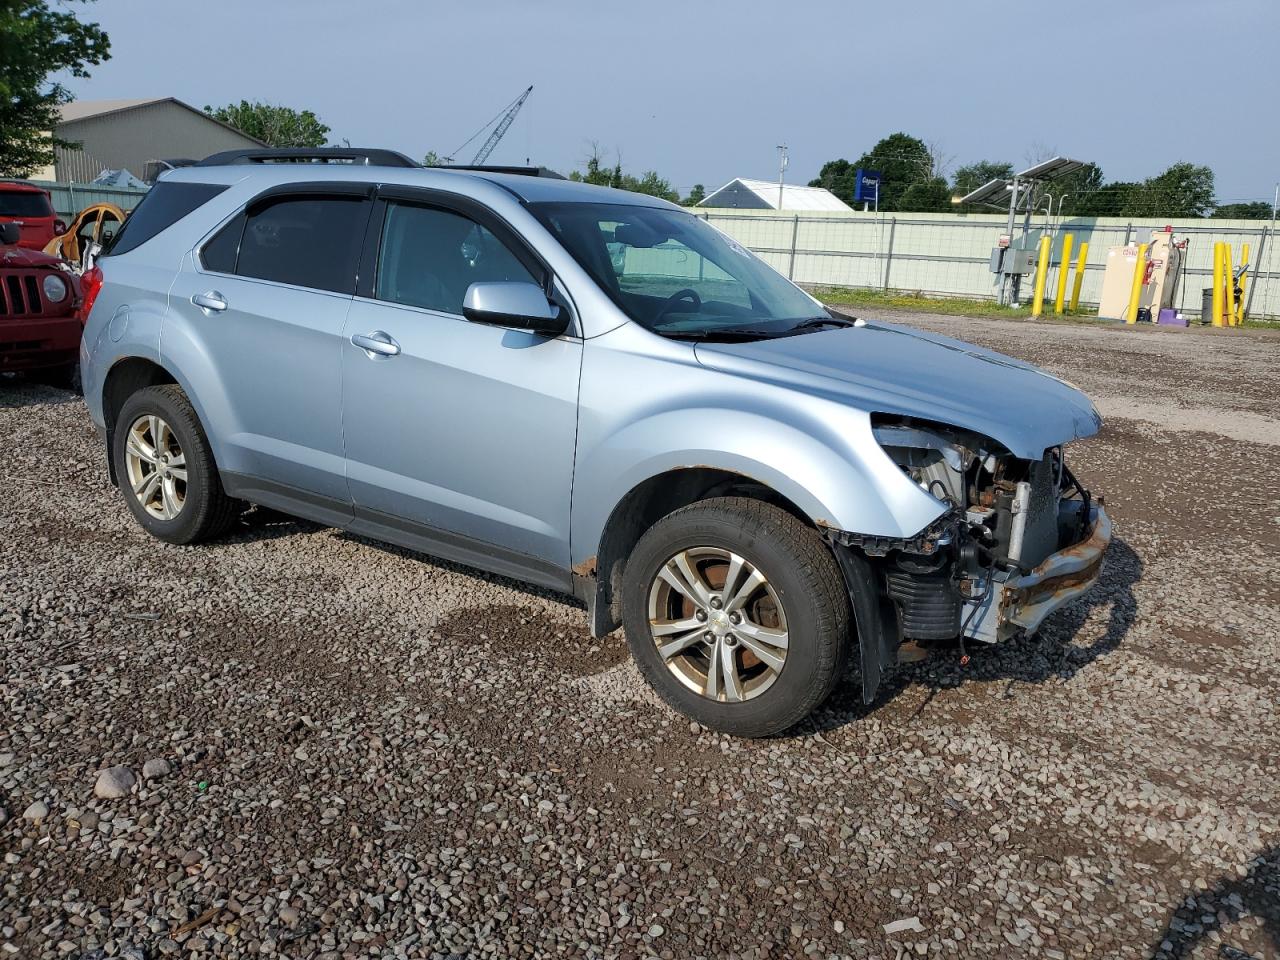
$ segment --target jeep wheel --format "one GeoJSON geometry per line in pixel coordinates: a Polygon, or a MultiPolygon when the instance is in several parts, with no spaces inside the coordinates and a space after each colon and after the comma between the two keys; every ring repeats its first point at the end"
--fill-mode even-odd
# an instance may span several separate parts
{"type": "Polygon", "coordinates": [[[847,663],[850,615],[841,575],[832,555],[815,532],[789,513],[761,501],[724,497],[697,503],[668,515],[644,534],[626,565],[623,586],[623,618],[631,651],[648,682],[671,706],[708,727],[741,736],[765,736],[787,729],[811,713],[830,693],[847,663]]]}
{"type": "Polygon", "coordinates": [[[175,384],[148,387],[130,396],[118,415],[111,449],[121,490],[132,513],[146,530],[158,539],[177,544],[189,544],[221,534],[234,519],[235,502],[224,494],[206,436],[185,394],[175,384]]]}

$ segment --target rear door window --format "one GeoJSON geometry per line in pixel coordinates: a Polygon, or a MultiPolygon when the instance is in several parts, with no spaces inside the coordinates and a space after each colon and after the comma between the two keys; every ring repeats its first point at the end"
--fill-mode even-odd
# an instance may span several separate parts
{"type": "Polygon", "coordinates": [[[123,254],[135,249],[227,189],[226,185],[161,181],[151,188],[115,235],[113,242],[103,252],[103,256],[123,254]]]}
{"type": "Polygon", "coordinates": [[[42,192],[24,191],[0,191],[0,216],[20,218],[25,217],[45,218],[55,215],[48,196],[42,192]]]}
{"type": "MultiPolygon", "coordinates": [[[[268,201],[249,210],[239,242],[234,271],[238,275],[298,286],[349,294],[354,292],[358,261],[370,205],[364,198],[352,196],[291,196],[268,201]]],[[[220,234],[205,247],[205,265],[213,269],[209,248],[214,247],[212,259],[226,265],[231,241],[220,234]]]]}

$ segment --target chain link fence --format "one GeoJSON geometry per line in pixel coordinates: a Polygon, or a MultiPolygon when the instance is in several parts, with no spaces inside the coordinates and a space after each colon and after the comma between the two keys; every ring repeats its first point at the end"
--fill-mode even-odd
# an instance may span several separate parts
{"type": "MultiPolygon", "coordinates": [[[[880,214],[856,212],[816,215],[713,209],[696,213],[756,253],[789,278],[807,286],[837,286],[923,294],[929,296],[996,300],[999,290],[998,277],[990,271],[991,253],[1008,224],[1004,216],[945,214],[880,214]]],[[[1074,236],[1073,262],[1078,258],[1081,242],[1089,243],[1080,307],[1097,308],[1109,247],[1148,241],[1152,232],[1172,226],[1175,237],[1189,239],[1174,298],[1174,307],[1195,318],[1200,314],[1203,289],[1212,283],[1214,242],[1224,241],[1232,245],[1233,264],[1240,266],[1243,244],[1249,243],[1251,261],[1245,292],[1252,319],[1280,319],[1280,282],[1271,266],[1277,258],[1268,221],[1213,220],[1209,219],[1168,221],[1109,218],[1064,218],[1055,224],[1040,216],[1027,233],[1026,245],[1034,248],[1046,233],[1053,238],[1048,290],[1054,291],[1065,234],[1074,236]]],[[[1024,302],[1030,298],[1034,277],[1027,277],[1021,287],[1024,302]]],[[[1014,232],[1014,244],[1022,242],[1021,218],[1014,232]]]]}

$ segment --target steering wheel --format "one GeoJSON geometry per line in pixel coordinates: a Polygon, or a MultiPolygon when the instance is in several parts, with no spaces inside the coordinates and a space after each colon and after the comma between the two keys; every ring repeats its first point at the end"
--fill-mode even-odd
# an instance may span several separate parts
{"type": "Polygon", "coordinates": [[[657,312],[651,321],[655,323],[671,311],[680,303],[684,301],[692,301],[694,313],[700,311],[702,304],[700,296],[693,289],[685,288],[670,295],[657,312]]]}

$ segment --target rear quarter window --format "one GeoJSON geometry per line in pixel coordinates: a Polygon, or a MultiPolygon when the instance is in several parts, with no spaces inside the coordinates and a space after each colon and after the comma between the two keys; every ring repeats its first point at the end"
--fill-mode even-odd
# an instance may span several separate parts
{"type": "Polygon", "coordinates": [[[116,233],[111,243],[103,252],[104,256],[124,254],[140,246],[227,189],[227,185],[160,181],[150,190],[116,233]]]}

